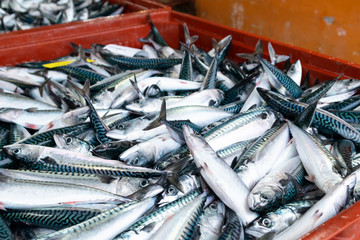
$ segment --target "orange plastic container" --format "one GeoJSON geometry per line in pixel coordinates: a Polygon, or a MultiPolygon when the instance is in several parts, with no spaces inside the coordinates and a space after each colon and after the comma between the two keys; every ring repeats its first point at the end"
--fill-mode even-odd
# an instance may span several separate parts
{"type": "Polygon", "coordinates": [[[33,43],[46,42],[58,38],[69,37],[73,35],[85,34],[91,32],[99,32],[105,29],[115,28],[125,23],[124,17],[141,12],[143,15],[145,12],[162,11],[170,11],[171,8],[155,1],[145,0],[107,0],[112,4],[120,4],[124,6],[124,11],[121,15],[117,16],[100,17],[95,19],[91,19],[86,21],[79,21],[54,25],[38,27],[30,29],[4,33],[0,34],[0,48],[5,48],[33,43]]]}
{"type": "MultiPolygon", "coordinates": [[[[0,65],[12,65],[28,61],[50,60],[69,54],[72,50],[68,42],[80,44],[87,49],[93,43],[107,44],[114,43],[135,47],[141,47],[142,43],[137,40],[148,35],[151,26],[148,22],[148,14],[152,16],[153,21],[164,38],[171,47],[179,48],[179,41],[184,41],[183,23],[187,23],[191,35],[199,35],[196,45],[206,50],[211,50],[211,37],[218,40],[230,34],[234,37],[227,57],[239,62],[244,60],[237,57],[235,53],[252,53],[258,39],[262,39],[264,46],[264,56],[268,58],[267,43],[271,42],[277,54],[291,54],[293,62],[297,59],[301,60],[304,73],[311,70],[311,80],[313,81],[317,78],[322,81],[330,80],[343,72],[345,78],[360,78],[360,65],[293,46],[217,24],[197,17],[165,9],[155,11],[147,11],[134,13],[110,19],[108,18],[79,24],[74,32],[74,24],[65,24],[61,26],[49,27],[49,31],[56,28],[56,36],[51,36],[46,40],[19,45],[11,43],[9,39],[3,39],[8,47],[0,50],[0,65]],[[97,28],[99,31],[90,31],[97,28]]],[[[303,237],[303,239],[360,239],[360,234],[357,230],[360,224],[360,203],[356,203],[348,209],[342,212],[310,233],[303,237]]],[[[37,31],[29,31],[26,36],[31,39],[36,39],[37,31]]]]}

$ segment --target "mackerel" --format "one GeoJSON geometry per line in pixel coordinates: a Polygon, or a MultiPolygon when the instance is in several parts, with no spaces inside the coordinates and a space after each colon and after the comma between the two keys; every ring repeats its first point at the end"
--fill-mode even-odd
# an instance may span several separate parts
{"type": "Polygon", "coordinates": [[[169,219],[151,236],[150,240],[162,239],[166,240],[177,239],[183,239],[183,240],[191,238],[194,232],[196,224],[199,220],[201,214],[203,210],[203,207],[205,203],[207,193],[203,193],[198,196],[192,203],[187,205],[178,211],[169,219]]]}
{"type": "Polygon", "coordinates": [[[188,126],[184,125],[184,134],[186,142],[193,157],[196,165],[200,169],[200,173],[206,182],[219,198],[230,208],[237,214],[241,222],[245,225],[247,225],[257,217],[256,213],[250,211],[247,202],[247,195],[249,194],[249,190],[239,177],[223,160],[219,158],[206,141],[194,135],[188,126]]]}
{"type": "Polygon", "coordinates": [[[341,175],[336,171],[336,167],[334,164],[336,161],[329,151],[324,147],[320,141],[313,136],[308,133],[304,130],[298,127],[289,121],[288,123],[291,133],[293,136],[295,144],[304,167],[309,177],[308,178],[309,180],[314,182],[319,189],[326,193],[330,191],[336,185],[342,181],[341,175]]]}
{"type": "Polygon", "coordinates": [[[162,225],[166,220],[184,207],[192,203],[196,197],[198,197],[202,192],[198,189],[192,191],[180,198],[165,205],[160,207],[156,210],[148,214],[141,218],[135,223],[128,228],[115,238],[114,240],[126,240],[124,239],[133,240],[142,240],[149,239],[162,225]]]}
{"type": "Polygon", "coordinates": [[[135,201],[128,203],[123,204],[117,207],[113,208],[83,222],[78,224],[53,233],[36,239],[37,240],[57,239],[61,239],[96,240],[101,239],[105,240],[109,240],[113,239],[116,235],[124,230],[132,224],[148,210],[154,206],[156,198],[148,198],[141,201],[135,201]]]}
{"type": "Polygon", "coordinates": [[[97,174],[101,175],[118,176],[147,177],[152,176],[156,177],[161,175],[165,172],[146,168],[130,166],[115,160],[107,160],[100,158],[70,151],[62,149],[57,149],[48,147],[24,144],[16,144],[5,146],[3,149],[11,156],[32,169],[66,172],[75,172],[97,174]]]}
{"type": "MultiPolygon", "coordinates": [[[[316,127],[323,132],[333,134],[337,134],[343,137],[354,141],[360,143],[360,133],[352,126],[340,118],[329,112],[325,111],[321,109],[316,109],[313,121],[312,122],[312,126],[316,127]]],[[[281,95],[271,91],[265,90],[258,88],[259,93],[264,100],[275,110],[281,112],[286,118],[293,119],[301,114],[308,105],[304,103],[293,101],[295,100],[287,99],[281,95]]]]}
{"type": "Polygon", "coordinates": [[[215,151],[221,149],[230,145],[234,142],[238,142],[248,140],[257,137],[261,136],[265,131],[269,129],[276,120],[276,113],[263,107],[259,107],[261,108],[252,109],[246,112],[238,114],[232,117],[227,121],[211,129],[207,132],[203,134],[204,138],[215,151]]]}
{"type": "Polygon", "coordinates": [[[70,185],[66,183],[46,182],[31,180],[16,179],[1,175],[0,184],[2,192],[6,192],[6,194],[1,194],[0,200],[2,209],[21,209],[45,207],[52,207],[64,205],[88,203],[101,203],[105,202],[114,203],[112,202],[119,203],[126,202],[127,199],[123,197],[97,189],[78,185],[70,185]]]}
{"type": "Polygon", "coordinates": [[[287,145],[290,137],[289,129],[286,123],[284,123],[279,126],[270,129],[250,146],[248,150],[242,154],[238,161],[237,165],[235,165],[234,170],[240,178],[245,185],[250,189],[252,189],[258,181],[259,181],[266,175],[279,160],[281,160],[280,156],[287,145]]]}

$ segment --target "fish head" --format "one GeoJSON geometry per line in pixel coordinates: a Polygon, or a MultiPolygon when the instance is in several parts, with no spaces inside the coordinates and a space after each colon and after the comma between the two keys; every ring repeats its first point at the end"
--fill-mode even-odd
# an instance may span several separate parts
{"type": "Polygon", "coordinates": [[[148,98],[158,98],[164,95],[163,94],[163,93],[158,85],[154,84],[153,84],[148,87],[146,87],[144,91],[144,95],[148,98]]]}
{"type": "Polygon", "coordinates": [[[262,190],[257,191],[253,192],[255,191],[250,192],[249,196],[248,197],[248,202],[250,210],[258,212],[263,212],[273,208],[274,206],[279,204],[277,203],[281,203],[281,192],[278,192],[271,187],[265,186],[264,186],[260,188],[262,190]]]}
{"type": "Polygon", "coordinates": [[[225,214],[225,206],[223,202],[219,200],[213,200],[204,210],[204,211],[203,215],[201,219],[201,225],[206,227],[209,230],[215,234],[219,235],[224,222],[225,214]]]}
{"type": "Polygon", "coordinates": [[[86,142],[79,139],[66,134],[54,134],[54,140],[58,148],[65,149],[83,153],[88,154],[90,153],[90,146],[86,142]]]}
{"type": "Polygon", "coordinates": [[[155,113],[159,111],[161,106],[161,99],[157,99],[153,98],[155,99],[142,99],[137,102],[134,102],[126,105],[126,109],[127,109],[131,111],[144,114],[155,113]]]}
{"type": "Polygon", "coordinates": [[[273,224],[273,220],[267,215],[263,216],[265,217],[261,217],[255,220],[246,227],[246,233],[257,238],[259,238],[268,233],[272,231],[273,224]]]}
{"type": "Polygon", "coordinates": [[[65,117],[64,122],[68,124],[72,124],[75,125],[79,124],[83,122],[89,117],[90,109],[88,106],[84,106],[86,107],[79,108],[73,111],[69,115],[65,117]]]}
{"type": "Polygon", "coordinates": [[[123,196],[128,196],[146,187],[150,184],[154,182],[152,179],[141,178],[123,177],[118,180],[116,187],[116,194],[123,196]]]}
{"type": "MultiPolygon", "coordinates": [[[[116,129],[110,130],[106,135],[111,138],[119,140],[125,140],[129,141],[139,139],[143,136],[143,130],[141,129],[145,128],[144,120],[136,118],[122,123],[116,126],[116,129]]],[[[147,122],[149,122],[148,119],[147,122]]]]}
{"type": "Polygon", "coordinates": [[[121,154],[119,158],[120,160],[125,162],[127,164],[134,166],[140,166],[144,167],[149,166],[154,158],[154,150],[151,148],[147,147],[143,148],[139,145],[135,145],[121,154]]]}
{"type": "Polygon", "coordinates": [[[200,184],[198,182],[195,176],[190,176],[185,174],[178,177],[178,185],[179,183],[182,187],[183,192],[182,192],[175,186],[171,184],[168,186],[162,194],[161,200],[159,202],[159,206],[162,206],[173,201],[174,201],[183,196],[189,192],[199,187],[200,184]]]}
{"type": "Polygon", "coordinates": [[[209,90],[209,96],[208,94],[209,102],[208,106],[214,106],[216,107],[220,105],[220,104],[223,100],[225,96],[225,94],[222,90],[218,89],[207,89],[208,92],[209,90]]]}
{"type": "Polygon", "coordinates": [[[106,109],[110,108],[111,105],[113,101],[113,99],[109,93],[107,92],[109,91],[101,91],[92,98],[91,101],[96,109],[106,109]]]}
{"type": "Polygon", "coordinates": [[[0,108],[0,119],[4,121],[10,121],[15,120],[21,115],[24,110],[22,109],[16,109],[4,108],[0,108]]]}
{"type": "Polygon", "coordinates": [[[66,134],[54,134],[54,138],[56,145],[60,148],[66,148],[71,145],[72,145],[77,142],[76,141],[77,139],[70,136],[66,134]]]}
{"type": "MultiPolygon", "coordinates": [[[[206,160],[202,158],[203,154],[203,153],[207,153],[208,156],[210,149],[212,154],[217,154],[213,151],[209,145],[203,138],[196,136],[193,129],[187,125],[183,124],[183,132],[186,143],[194,159],[197,159],[200,165],[206,160]]],[[[199,168],[198,164],[197,165],[199,168]]]]}
{"type": "Polygon", "coordinates": [[[33,164],[37,162],[39,154],[40,148],[34,145],[24,144],[11,144],[13,145],[8,145],[3,147],[3,149],[11,158],[19,160],[24,163],[29,164],[33,164]]]}
{"type": "Polygon", "coordinates": [[[164,189],[161,185],[155,184],[151,184],[144,187],[142,188],[136,192],[127,197],[134,200],[139,200],[151,197],[153,197],[159,194],[164,191],[164,189]]]}

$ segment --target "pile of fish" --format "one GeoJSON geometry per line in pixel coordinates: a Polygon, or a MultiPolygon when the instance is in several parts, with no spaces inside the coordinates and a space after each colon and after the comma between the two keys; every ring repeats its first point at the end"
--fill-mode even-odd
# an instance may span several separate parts
{"type": "Polygon", "coordinates": [[[22,0],[4,0],[0,2],[0,16],[1,22],[0,29],[0,33],[28,29],[36,27],[78,21],[87,20],[99,17],[120,15],[125,8],[119,4],[114,4],[110,5],[109,2],[100,0],[22,0]]]}
{"type": "Polygon", "coordinates": [[[192,37],[184,24],[185,39],[179,51],[168,46],[152,22],[150,35],[139,40],[145,44],[139,49],[112,44],[107,45],[93,44],[88,50],[73,44],[73,54],[51,61],[22,63],[17,66],[0,68],[0,148],[0,239],[207,239],[297,239],[356,202],[360,197],[359,173],[360,113],[358,109],[360,98],[356,93],[360,86],[360,80],[339,78],[309,86],[309,73],[304,77],[299,59],[292,64],[289,57],[276,54],[272,46],[268,45],[270,61],[264,60],[261,40],[256,46],[254,53],[238,53],[245,61],[238,63],[226,58],[232,39],[230,35],[220,41],[212,40],[213,49],[207,52],[196,46],[197,35],[192,37]],[[284,69],[277,68],[282,61],[286,61],[284,69]]]}

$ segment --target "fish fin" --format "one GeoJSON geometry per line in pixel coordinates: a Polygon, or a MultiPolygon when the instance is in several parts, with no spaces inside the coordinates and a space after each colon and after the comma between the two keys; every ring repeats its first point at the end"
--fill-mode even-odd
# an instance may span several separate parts
{"type": "Polygon", "coordinates": [[[185,42],[187,46],[191,46],[198,38],[198,36],[194,35],[196,36],[190,36],[189,30],[185,22],[184,24],[184,28],[185,42]]]}
{"type": "Polygon", "coordinates": [[[77,44],[73,42],[69,42],[69,44],[73,50],[71,54],[72,55],[76,56],[80,54],[79,53],[80,45],[77,45],[77,44]]]}
{"type": "Polygon", "coordinates": [[[5,211],[7,211],[7,209],[5,208],[3,203],[1,201],[0,203],[0,210],[5,211]]]}
{"type": "Polygon", "coordinates": [[[56,165],[57,163],[55,159],[51,157],[47,156],[43,158],[38,159],[45,163],[53,165],[56,165]]]}
{"type": "Polygon", "coordinates": [[[200,186],[203,192],[207,192],[208,193],[210,192],[210,188],[206,182],[201,175],[199,178],[200,186]]]}
{"type": "Polygon", "coordinates": [[[283,69],[284,73],[287,73],[289,70],[291,66],[291,55],[290,53],[289,57],[285,62],[284,71],[283,69]]]}
{"type": "Polygon", "coordinates": [[[106,183],[108,184],[116,180],[117,178],[115,177],[103,175],[99,175],[98,177],[102,183],[106,183]]]}
{"type": "Polygon", "coordinates": [[[260,38],[256,44],[255,49],[255,50],[253,54],[254,56],[256,55],[260,57],[264,56],[263,55],[263,44],[260,38]]]}
{"type": "Polygon", "coordinates": [[[234,157],[230,165],[230,166],[233,170],[237,164],[238,160],[238,159],[237,155],[236,157],[234,157]]]}
{"type": "Polygon", "coordinates": [[[162,174],[156,182],[156,184],[163,186],[164,185],[167,183],[168,173],[164,172],[166,173],[162,174]]]}
{"type": "Polygon", "coordinates": [[[310,182],[315,182],[315,176],[313,175],[308,175],[310,176],[305,176],[305,179],[310,182]]]}
{"type": "Polygon", "coordinates": [[[141,91],[138,86],[138,82],[137,81],[135,73],[134,76],[134,81],[130,79],[130,82],[136,91],[139,96],[140,99],[145,99],[145,97],[143,93],[141,91]]]}
{"type": "Polygon", "coordinates": [[[166,103],[165,99],[163,99],[160,112],[158,118],[156,119],[152,122],[145,128],[142,130],[148,130],[158,127],[163,123],[160,123],[164,120],[166,120],[166,103]]]}
{"type": "Polygon", "coordinates": [[[302,86],[300,87],[303,89],[308,89],[310,86],[310,71],[308,71],[305,76],[303,82],[302,86]]]}
{"type": "Polygon", "coordinates": [[[285,55],[277,55],[276,63],[278,63],[286,61],[291,58],[289,57],[291,56],[285,55]]]}
{"type": "Polygon", "coordinates": [[[248,110],[254,109],[258,107],[257,106],[256,104],[252,104],[254,105],[250,106],[248,110]]]}
{"type": "Polygon", "coordinates": [[[84,47],[83,49],[81,45],[79,45],[78,58],[84,61],[86,60],[85,52],[84,47]]]}
{"type": "Polygon", "coordinates": [[[144,232],[142,231],[146,232],[150,232],[156,227],[157,223],[158,222],[154,222],[150,223],[143,228],[142,227],[141,232],[144,232]]]}
{"type": "Polygon", "coordinates": [[[177,142],[181,144],[184,144],[185,142],[184,136],[183,136],[181,128],[180,130],[175,128],[172,126],[171,126],[169,122],[165,120],[166,121],[162,121],[162,122],[167,128],[169,132],[171,137],[177,142]]]}
{"type": "Polygon", "coordinates": [[[194,231],[193,234],[192,239],[197,240],[199,240],[201,237],[200,225],[196,225],[195,229],[192,231],[194,231]]]}
{"type": "Polygon", "coordinates": [[[27,112],[35,112],[39,109],[35,107],[31,108],[28,108],[24,110],[27,112]]]}
{"type": "Polygon", "coordinates": [[[323,212],[320,212],[319,209],[315,211],[313,215],[314,221],[314,223],[318,221],[321,217],[323,214],[323,212]]]}
{"type": "Polygon", "coordinates": [[[212,38],[212,45],[215,50],[215,53],[216,55],[220,52],[221,48],[220,50],[221,47],[215,38],[212,38]]]}
{"type": "MultiPolygon", "coordinates": [[[[2,173],[0,173],[0,182],[7,182],[10,178],[10,177],[5,175],[2,173]]],[[[0,205],[1,207],[1,202],[0,205]]]]}
{"type": "Polygon", "coordinates": [[[284,190],[282,192],[282,203],[284,204],[288,203],[293,199],[285,199],[285,193],[287,193],[288,192],[290,187],[289,184],[291,182],[295,188],[297,193],[302,193],[303,191],[302,187],[300,185],[296,180],[294,177],[287,173],[284,174],[287,176],[287,179],[282,179],[278,182],[284,187],[284,190]]]}
{"type": "Polygon", "coordinates": [[[252,54],[244,53],[237,53],[236,55],[241,58],[247,59],[250,60],[254,58],[252,54]]]}
{"type": "Polygon", "coordinates": [[[271,63],[275,65],[276,61],[274,60],[276,60],[276,56],[275,51],[271,43],[269,41],[268,44],[268,50],[271,63]]]}
{"type": "Polygon", "coordinates": [[[105,130],[107,132],[111,130],[108,127],[103,121],[98,114],[96,110],[91,102],[89,95],[90,91],[90,83],[88,79],[86,80],[82,89],[81,89],[77,86],[74,83],[71,79],[68,79],[69,83],[73,86],[75,90],[81,94],[87,103],[89,107],[96,117],[97,121],[99,121],[102,126],[105,130]]]}
{"type": "Polygon", "coordinates": [[[190,158],[185,158],[167,167],[165,170],[172,173],[172,174],[167,175],[167,179],[170,183],[176,187],[182,192],[184,193],[185,191],[178,178],[179,177],[178,174],[189,162],[190,158]]]}
{"type": "Polygon", "coordinates": [[[310,126],[312,122],[316,111],[317,105],[317,101],[316,101],[306,107],[302,113],[295,119],[294,124],[300,127],[301,128],[306,129],[310,126]]]}
{"type": "Polygon", "coordinates": [[[43,97],[43,94],[44,88],[50,81],[51,83],[51,78],[49,78],[45,76],[43,76],[45,79],[45,81],[40,85],[39,90],[40,96],[43,97]]]}
{"type": "Polygon", "coordinates": [[[340,74],[338,77],[331,81],[325,82],[324,86],[321,87],[314,91],[310,94],[315,96],[313,100],[312,98],[307,99],[307,97],[304,98],[300,100],[300,102],[304,102],[308,104],[315,103],[313,102],[318,102],[330,89],[335,83],[342,75],[340,74]]]}

